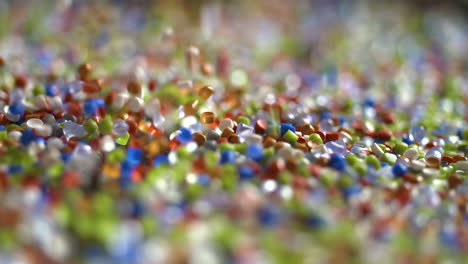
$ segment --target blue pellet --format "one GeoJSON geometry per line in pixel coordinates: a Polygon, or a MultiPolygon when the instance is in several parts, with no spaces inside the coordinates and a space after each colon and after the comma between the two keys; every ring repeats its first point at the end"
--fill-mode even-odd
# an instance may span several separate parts
{"type": "Polygon", "coordinates": [[[249,180],[255,177],[255,172],[251,167],[247,166],[242,166],[238,169],[239,177],[242,180],[249,180]]]}
{"type": "Polygon", "coordinates": [[[20,102],[15,102],[9,106],[9,112],[14,115],[18,115],[23,116],[24,114],[24,107],[22,103],[20,102]]]}
{"type": "Polygon", "coordinates": [[[264,226],[271,227],[277,225],[279,222],[279,213],[274,208],[264,207],[260,209],[257,216],[260,223],[264,226]]]}
{"type": "Polygon", "coordinates": [[[131,216],[137,218],[138,218],[143,215],[145,209],[142,202],[138,201],[133,201],[131,211],[131,216]]]}
{"type": "Polygon", "coordinates": [[[99,106],[96,100],[94,99],[89,99],[85,101],[83,105],[83,110],[86,115],[91,116],[95,115],[97,111],[99,106]]]}
{"type": "Polygon", "coordinates": [[[345,169],[346,165],[347,164],[345,158],[341,155],[337,154],[333,154],[335,155],[332,155],[329,161],[329,165],[333,168],[337,170],[341,171],[345,169]]]}
{"type": "Polygon", "coordinates": [[[392,172],[395,177],[400,177],[404,175],[408,171],[407,169],[404,165],[400,163],[396,163],[392,168],[392,172]]]}
{"type": "Polygon", "coordinates": [[[71,157],[71,154],[69,153],[61,153],[61,159],[65,162],[69,161],[71,157]]]}
{"type": "Polygon", "coordinates": [[[127,152],[127,156],[126,159],[133,164],[136,164],[140,163],[143,157],[143,150],[137,148],[131,147],[130,147],[127,152]]]}
{"type": "Polygon", "coordinates": [[[262,147],[256,144],[252,144],[247,147],[246,152],[247,156],[251,159],[257,162],[263,161],[262,160],[264,156],[263,152],[262,147]]]}
{"type": "Polygon", "coordinates": [[[371,98],[366,98],[364,102],[364,105],[368,107],[374,107],[375,105],[375,101],[371,98]]]}
{"type": "Polygon", "coordinates": [[[325,112],[323,112],[319,114],[319,116],[321,120],[325,120],[330,118],[332,117],[332,113],[331,113],[327,111],[325,112]]]}
{"type": "Polygon", "coordinates": [[[342,193],[345,199],[349,199],[351,197],[360,193],[362,189],[361,188],[360,186],[356,185],[352,185],[347,187],[343,189],[342,188],[342,193]]]}
{"type": "Polygon", "coordinates": [[[186,128],[181,128],[177,138],[182,142],[185,143],[191,140],[192,136],[192,134],[190,130],[186,128]]]}
{"type": "Polygon", "coordinates": [[[169,164],[169,160],[168,155],[160,155],[156,156],[153,162],[154,167],[155,166],[159,166],[163,164],[169,164]]]}
{"type": "Polygon", "coordinates": [[[234,163],[236,159],[236,155],[235,152],[227,150],[221,153],[221,157],[220,162],[222,164],[230,163],[234,163]]]}
{"type": "Polygon", "coordinates": [[[384,161],[380,162],[380,165],[383,167],[390,165],[386,162],[382,162],[384,161]]]}
{"type": "Polygon", "coordinates": [[[288,123],[282,123],[280,127],[280,133],[282,137],[288,130],[290,130],[295,133],[296,131],[295,127],[292,124],[288,123]]]}
{"type": "Polygon", "coordinates": [[[20,142],[24,145],[26,146],[32,143],[35,139],[36,138],[32,130],[28,129],[27,129],[25,130],[24,130],[20,138],[20,142]]]}
{"type": "Polygon", "coordinates": [[[409,137],[403,137],[402,140],[403,142],[409,145],[413,142],[409,137]]]}
{"type": "Polygon", "coordinates": [[[23,168],[22,166],[17,164],[12,164],[14,165],[9,166],[8,170],[8,174],[15,174],[23,172],[23,168]]]}
{"type": "Polygon", "coordinates": [[[45,86],[45,91],[47,96],[55,96],[57,92],[57,90],[58,90],[56,85],[52,84],[51,85],[50,83],[45,86]]]}
{"type": "Polygon", "coordinates": [[[210,184],[211,180],[211,179],[208,175],[204,174],[202,174],[198,176],[198,183],[203,186],[208,186],[210,184]]]}

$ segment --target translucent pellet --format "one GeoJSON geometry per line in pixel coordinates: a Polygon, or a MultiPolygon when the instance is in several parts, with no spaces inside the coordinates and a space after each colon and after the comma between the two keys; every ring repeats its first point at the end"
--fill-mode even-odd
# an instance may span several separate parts
{"type": "Polygon", "coordinates": [[[343,141],[344,140],[339,140],[335,141],[331,141],[324,144],[327,146],[328,150],[330,153],[334,153],[343,154],[347,152],[346,145],[343,141]]]}
{"type": "Polygon", "coordinates": [[[120,119],[114,122],[112,132],[117,136],[124,136],[128,131],[129,127],[127,123],[127,122],[124,121],[120,119]]]}
{"type": "Polygon", "coordinates": [[[415,126],[411,128],[409,132],[409,139],[413,141],[420,142],[425,136],[426,135],[424,127],[420,126],[415,126]]]}
{"type": "Polygon", "coordinates": [[[78,80],[74,80],[76,81],[73,81],[68,84],[69,92],[73,94],[76,94],[82,91],[83,86],[83,82],[78,80]]]}
{"type": "Polygon", "coordinates": [[[67,122],[66,121],[63,127],[63,131],[64,135],[70,138],[71,137],[76,137],[80,138],[84,136],[86,133],[86,132],[83,126],[74,122],[70,121],[67,122]]]}
{"type": "Polygon", "coordinates": [[[143,108],[143,100],[140,98],[136,97],[132,97],[128,102],[128,106],[130,111],[135,112],[140,112],[143,108]]]}
{"type": "Polygon", "coordinates": [[[85,156],[91,155],[93,152],[92,148],[89,145],[80,143],[80,144],[77,145],[73,151],[73,153],[72,155],[76,157],[85,156]]]}

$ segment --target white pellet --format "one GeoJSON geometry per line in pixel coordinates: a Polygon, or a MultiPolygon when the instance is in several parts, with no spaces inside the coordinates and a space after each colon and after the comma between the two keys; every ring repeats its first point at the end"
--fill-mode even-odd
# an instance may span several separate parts
{"type": "Polygon", "coordinates": [[[375,143],[373,143],[371,147],[372,152],[378,157],[381,158],[384,154],[385,152],[375,143]]]}
{"type": "Polygon", "coordinates": [[[419,154],[417,150],[413,148],[411,148],[407,149],[404,153],[403,156],[408,158],[412,160],[414,160],[418,158],[419,154]]]}
{"type": "Polygon", "coordinates": [[[425,161],[423,160],[413,160],[410,165],[410,169],[411,168],[414,170],[419,171],[423,170],[426,166],[425,161]]]}
{"type": "Polygon", "coordinates": [[[232,128],[234,127],[234,123],[231,119],[227,118],[222,120],[221,121],[219,124],[218,127],[222,132],[225,128],[228,128],[226,127],[232,128]]]}
{"type": "Polygon", "coordinates": [[[18,141],[22,135],[23,134],[19,131],[12,131],[8,133],[8,137],[11,139],[18,141]]]}
{"type": "Polygon", "coordinates": [[[143,106],[143,100],[140,98],[137,97],[133,97],[129,100],[128,105],[129,109],[133,112],[140,112],[142,110],[143,106]]]}

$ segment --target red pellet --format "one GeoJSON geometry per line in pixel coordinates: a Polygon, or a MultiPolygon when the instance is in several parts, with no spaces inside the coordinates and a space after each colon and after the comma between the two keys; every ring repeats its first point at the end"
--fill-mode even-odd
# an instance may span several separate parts
{"type": "Polygon", "coordinates": [[[325,137],[325,141],[334,141],[338,139],[340,135],[338,132],[326,132],[325,137]]]}
{"type": "Polygon", "coordinates": [[[267,123],[265,120],[259,119],[261,120],[257,120],[257,122],[255,124],[254,129],[255,127],[255,132],[259,134],[264,134],[266,132],[268,124],[267,123]]]}

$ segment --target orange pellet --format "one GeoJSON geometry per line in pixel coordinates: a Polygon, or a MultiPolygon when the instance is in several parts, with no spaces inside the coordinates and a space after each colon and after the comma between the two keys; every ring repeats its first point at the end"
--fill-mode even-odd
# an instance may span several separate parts
{"type": "Polygon", "coordinates": [[[130,80],[127,86],[127,88],[128,92],[132,94],[136,95],[140,94],[142,90],[142,86],[141,85],[138,81],[134,80],[130,80]]]}
{"type": "Polygon", "coordinates": [[[85,80],[89,79],[90,76],[92,71],[92,65],[88,63],[84,63],[79,66],[77,70],[79,77],[81,80],[85,80]]]}
{"type": "Polygon", "coordinates": [[[264,138],[263,143],[264,147],[267,148],[275,145],[276,144],[276,140],[273,138],[269,136],[268,136],[264,138]]]}
{"type": "Polygon", "coordinates": [[[75,171],[67,171],[63,173],[62,180],[65,187],[70,188],[72,188],[78,186],[80,183],[80,178],[77,172],[75,171]]]}
{"type": "Polygon", "coordinates": [[[204,100],[208,99],[209,98],[213,95],[214,91],[214,90],[211,86],[207,85],[200,88],[200,90],[198,92],[198,96],[204,100]]]}
{"type": "Polygon", "coordinates": [[[153,92],[154,91],[155,91],[158,86],[158,84],[157,80],[153,80],[155,79],[151,80],[148,83],[148,87],[149,91],[153,92]]]}
{"type": "Polygon", "coordinates": [[[199,146],[204,144],[206,142],[206,138],[205,137],[202,133],[197,132],[192,135],[193,140],[199,145],[199,146]]]}
{"type": "Polygon", "coordinates": [[[184,113],[187,115],[195,115],[197,113],[198,107],[198,100],[194,101],[184,104],[183,109],[184,113]]]}
{"type": "Polygon", "coordinates": [[[296,143],[294,147],[303,151],[306,152],[308,151],[308,147],[307,147],[306,143],[296,143]]]}
{"type": "Polygon", "coordinates": [[[214,73],[214,69],[213,65],[212,65],[208,63],[205,63],[201,65],[201,69],[200,69],[203,75],[208,76],[212,75],[214,73]]]}
{"type": "Polygon", "coordinates": [[[238,135],[237,134],[233,134],[229,136],[228,137],[228,142],[238,144],[236,143],[240,143],[240,140],[238,135]]]}
{"type": "Polygon", "coordinates": [[[214,112],[203,112],[200,117],[201,117],[201,122],[204,124],[210,124],[214,123],[216,116],[214,112]]]}
{"type": "Polygon", "coordinates": [[[455,162],[467,160],[467,158],[459,154],[458,154],[453,157],[453,158],[455,162]]]}
{"type": "Polygon", "coordinates": [[[221,134],[221,137],[227,137],[233,134],[234,134],[234,130],[231,128],[228,127],[224,129],[221,134]]]}
{"type": "Polygon", "coordinates": [[[301,126],[299,130],[303,135],[309,135],[315,132],[315,131],[314,127],[310,124],[306,124],[302,126],[301,126]]]}
{"type": "Polygon", "coordinates": [[[438,158],[434,157],[430,157],[426,159],[426,165],[431,168],[439,168],[440,164],[440,162],[438,158]]]}
{"type": "Polygon", "coordinates": [[[88,94],[99,92],[100,88],[96,83],[92,82],[85,82],[83,85],[83,91],[86,93],[90,93],[88,94]]]}
{"type": "Polygon", "coordinates": [[[120,175],[120,166],[118,163],[114,164],[107,163],[103,165],[103,175],[109,178],[114,179],[118,178],[120,175]]]}

